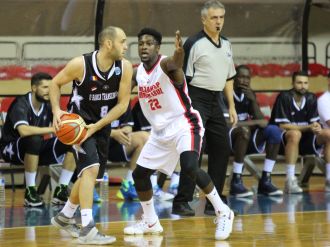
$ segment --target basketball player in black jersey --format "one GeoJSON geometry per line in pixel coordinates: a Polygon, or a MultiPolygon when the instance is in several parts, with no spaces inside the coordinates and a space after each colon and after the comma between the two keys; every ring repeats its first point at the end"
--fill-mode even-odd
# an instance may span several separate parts
{"type": "Polygon", "coordinates": [[[239,121],[237,126],[230,128],[229,135],[231,147],[234,157],[232,178],[230,182],[230,194],[238,198],[253,196],[253,193],[246,188],[243,184],[241,175],[243,169],[244,157],[246,154],[266,152],[262,177],[259,182],[258,189],[258,193],[270,196],[279,196],[284,193],[272,184],[270,175],[273,169],[277,156],[280,147],[282,131],[277,125],[268,125],[263,115],[257,102],[256,96],[250,86],[251,80],[251,73],[248,67],[244,65],[236,66],[236,71],[237,73],[234,79],[234,98],[235,106],[239,121]]]}
{"type": "Polygon", "coordinates": [[[78,242],[82,244],[108,244],[114,242],[117,238],[100,234],[95,225],[92,214],[93,192],[96,179],[102,179],[108,155],[108,141],[111,129],[109,127],[112,122],[120,117],[126,110],[128,106],[130,97],[132,72],[132,67],[131,63],[123,58],[124,54],[127,49],[126,36],[123,30],[117,27],[109,26],[102,30],[99,36],[99,40],[100,49],[88,54],[73,58],[54,78],[50,86],[50,97],[54,118],[53,122],[56,128],[60,127],[61,122],[60,118],[65,112],[61,110],[59,104],[60,88],[64,85],[73,81],[73,89],[70,100],[69,110],[80,115],[85,121],[87,125],[87,135],[79,147],[74,147],[78,173],[78,178],[73,187],[69,199],[61,212],[51,220],[55,226],[68,231],[74,237],[78,237],[78,242]],[[74,222],[73,216],[78,206],[81,208],[82,228],[81,231],[74,222]]]}
{"type": "Polygon", "coordinates": [[[68,195],[67,188],[75,168],[75,164],[72,153],[68,153],[63,161],[63,155],[72,147],[62,144],[56,137],[45,139],[44,135],[54,134],[54,129],[51,125],[52,121],[52,114],[49,102],[49,84],[52,78],[49,74],[43,73],[35,73],[31,79],[31,92],[16,98],[9,108],[2,132],[0,143],[0,150],[4,160],[16,164],[24,164],[26,188],[24,206],[34,207],[43,206],[43,199],[38,195],[35,183],[38,165],[46,165],[64,162],[60,180],[60,184],[55,190],[54,196],[52,201],[56,204],[60,204],[63,200],[67,201],[68,195]]]}
{"type": "Polygon", "coordinates": [[[309,82],[308,73],[304,71],[293,72],[292,79],[292,89],[280,93],[277,98],[272,111],[270,122],[278,125],[285,130],[285,134],[282,136],[283,140],[280,152],[285,154],[285,159],[287,166],[287,176],[285,184],[285,192],[290,194],[293,193],[302,193],[302,189],[298,184],[295,175],[295,166],[299,154],[303,155],[312,154],[320,155],[321,144],[328,146],[330,143],[330,139],[325,130],[320,126],[317,108],[317,100],[316,95],[308,91],[309,82]]]}

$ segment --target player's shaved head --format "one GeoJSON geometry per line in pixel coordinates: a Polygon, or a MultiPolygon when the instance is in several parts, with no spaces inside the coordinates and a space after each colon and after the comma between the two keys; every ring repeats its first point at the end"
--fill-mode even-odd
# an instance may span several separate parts
{"type": "Polygon", "coordinates": [[[98,40],[98,42],[100,46],[104,43],[104,41],[109,39],[113,41],[114,41],[117,36],[118,33],[121,29],[118,27],[113,26],[109,26],[105,28],[99,33],[98,40]]]}

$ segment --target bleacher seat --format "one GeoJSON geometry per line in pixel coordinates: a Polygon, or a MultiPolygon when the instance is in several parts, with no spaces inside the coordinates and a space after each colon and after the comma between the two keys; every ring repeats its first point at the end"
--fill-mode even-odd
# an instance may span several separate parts
{"type": "Polygon", "coordinates": [[[258,76],[259,70],[260,70],[260,66],[257,64],[246,64],[246,66],[248,66],[250,70],[251,74],[251,76],[258,76]]]}
{"type": "Polygon", "coordinates": [[[36,65],[31,68],[32,75],[33,74],[34,74],[38,72],[42,72],[47,73],[53,77],[58,73],[61,68],[56,66],[48,65],[36,65]]]}
{"type": "Polygon", "coordinates": [[[323,65],[322,64],[314,63],[313,64],[309,64],[308,67],[308,72],[309,76],[327,76],[328,72],[329,74],[329,69],[323,65]]]}
{"type": "Polygon", "coordinates": [[[30,69],[23,66],[17,65],[9,65],[7,66],[2,66],[0,70],[2,75],[0,78],[2,80],[23,79],[26,80],[31,78],[31,71],[30,69]]]}
{"type": "Polygon", "coordinates": [[[282,75],[282,71],[283,69],[282,65],[278,64],[268,63],[270,64],[264,64],[259,67],[258,75],[262,77],[273,77],[282,75]]]}
{"type": "Polygon", "coordinates": [[[301,66],[299,63],[290,63],[283,65],[282,74],[282,76],[286,76],[290,77],[293,73],[293,72],[298,71],[300,70],[301,66]]]}

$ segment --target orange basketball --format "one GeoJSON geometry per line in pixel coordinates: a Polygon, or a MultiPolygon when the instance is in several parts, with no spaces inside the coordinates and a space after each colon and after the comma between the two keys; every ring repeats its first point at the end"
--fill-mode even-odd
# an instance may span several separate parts
{"type": "Polygon", "coordinates": [[[86,126],[85,121],[77,114],[71,113],[69,114],[65,114],[61,116],[61,121],[62,125],[56,133],[56,135],[61,142],[68,145],[78,144],[85,137],[87,133],[87,129],[84,127],[86,126]]]}

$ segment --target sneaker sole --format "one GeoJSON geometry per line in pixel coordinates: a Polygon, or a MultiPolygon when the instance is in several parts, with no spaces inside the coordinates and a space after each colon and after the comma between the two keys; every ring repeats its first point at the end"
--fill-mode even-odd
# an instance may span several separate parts
{"type": "Polygon", "coordinates": [[[28,201],[25,199],[24,204],[24,206],[29,207],[39,207],[43,206],[44,203],[42,202],[36,203],[32,203],[28,201]]]}
{"type": "Polygon", "coordinates": [[[65,205],[66,201],[63,201],[57,198],[53,198],[51,202],[52,204],[57,205],[65,205]]]}
{"type": "Polygon", "coordinates": [[[73,237],[76,238],[80,237],[79,236],[78,232],[77,234],[70,232],[66,229],[66,227],[61,226],[55,219],[55,217],[52,217],[51,220],[51,224],[57,228],[65,231],[73,237]]]}
{"type": "Polygon", "coordinates": [[[253,192],[249,191],[249,192],[238,194],[230,194],[233,196],[237,198],[250,197],[252,197],[254,195],[253,192]]]}
{"type": "Polygon", "coordinates": [[[195,216],[195,212],[190,212],[184,213],[180,211],[177,211],[172,209],[172,214],[183,216],[195,216]]]}

